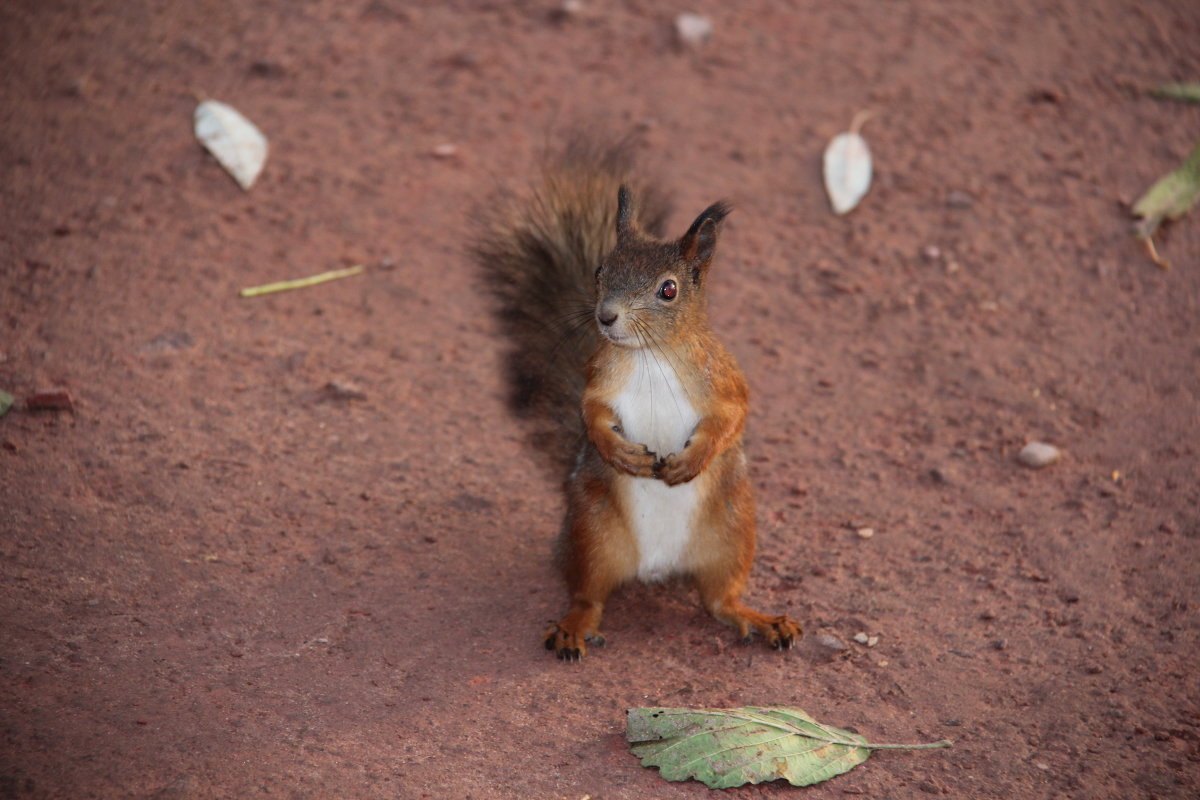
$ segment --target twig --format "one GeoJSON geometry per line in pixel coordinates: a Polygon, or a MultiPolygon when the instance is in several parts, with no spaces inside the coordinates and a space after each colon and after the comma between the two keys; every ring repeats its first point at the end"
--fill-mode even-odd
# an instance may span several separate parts
{"type": "Polygon", "coordinates": [[[266,294],[308,287],[334,280],[360,274],[365,270],[365,266],[360,264],[342,269],[334,270],[303,278],[283,281],[241,289],[240,297],[253,297],[266,294]]]}

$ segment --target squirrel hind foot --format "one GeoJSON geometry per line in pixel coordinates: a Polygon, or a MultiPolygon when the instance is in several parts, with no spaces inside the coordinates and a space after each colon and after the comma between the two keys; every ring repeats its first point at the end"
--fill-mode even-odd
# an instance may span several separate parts
{"type": "Polygon", "coordinates": [[[801,637],[803,633],[801,625],[785,615],[774,617],[767,617],[756,612],[751,612],[747,609],[749,613],[754,615],[757,619],[746,619],[736,623],[742,632],[741,642],[747,646],[753,642],[755,632],[762,636],[766,644],[775,650],[791,650],[801,637]]]}
{"type": "Polygon", "coordinates": [[[564,628],[559,623],[553,623],[547,630],[544,636],[544,644],[546,649],[554,652],[558,660],[578,662],[587,654],[588,644],[599,648],[605,644],[605,637],[598,632],[582,635],[564,628]]]}
{"type": "Polygon", "coordinates": [[[771,620],[768,627],[758,629],[763,634],[767,642],[774,650],[790,650],[802,635],[802,629],[800,625],[786,616],[780,616],[771,620]]]}

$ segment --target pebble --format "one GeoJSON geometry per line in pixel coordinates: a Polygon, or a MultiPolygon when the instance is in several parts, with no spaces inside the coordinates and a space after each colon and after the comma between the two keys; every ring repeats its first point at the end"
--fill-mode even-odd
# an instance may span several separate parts
{"type": "Polygon", "coordinates": [[[1018,454],[1018,460],[1024,465],[1034,469],[1040,469],[1058,461],[1061,456],[1060,450],[1052,445],[1036,441],[1026,444],[1018,454]]]}
{"type": "Polygon", "coordinates": [[[693,13],[682,13],[675,18],[675,26],[677,37],[682,44],[689,47],[698,47],[710,41],[714,33],[713,23],[706,17],[693,13]]]}
{"type": "Polygon", "coordinates": [[[934,467],[929,470],[928,475],[930,479],[935,483],[942,484],[947,484],[951,482],[947,468],[941,467],[934,467]]]}
{"type": "Polygon", "coordinates": [[[434,157],[439,158],[450,158],[454,157],[458,154],[458,150],[457,146],[451,143],[443,143],[434,147],[431,152],[434,157]]]}
{"type": "Polygon", "coordinates": [[[869,647],[873,647],[877,645],[879,641],[879,636],[869,636],[865,644],[869,647]]]}
{"type": "Polygon", "coordinates": [[[836,651],[843,651],[847,649],[847,645],[837,637],[827,632],[823,632],[818,634],[814,637],[814,641],[819,645],[828,649],[836,651]]]}
{"type": "Polygon", "coordinates": [[[868,644],[870,636],[864,632],[858,632],[853,638],[855,642],[862,644],[868,644]]]}
{"type": "Polygon", "coordinates": [[[582,0],[563,0],[559,7],[559,11],[562,16],[568,18],[578,17],[584,12],[585,6],[582,0]]]}
{"type": "Polygon", "coordinates": [[[862,528],[858,528],[856,532],[859,538],[864,539],[871,539],[875,534],[874,528],[868,527],[864,527],[862,528]]]}
{"type": "Polygon", "coordinates": [[[949,207],[962,210],[968,210],[973,207],[974,199],[969,193],[961,190],[951,190],[946,197],[946,203],[949,207]]]}

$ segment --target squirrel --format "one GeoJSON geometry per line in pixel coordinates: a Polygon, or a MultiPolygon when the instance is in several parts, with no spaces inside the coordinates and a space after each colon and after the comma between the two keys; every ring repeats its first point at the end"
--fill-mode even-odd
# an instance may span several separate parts
{"type": "Polygon", "coordinates": [[[773,649],[789,649],[802,633],[799,625],[787,616],[770,616],[741,603],[756,547],[755,504],[742,443],[748,407],[748,384],[733,357],[714,335],[707,316],[707,287],[721,226],[732,207],[720,201],[705,209],[678,240],[660,238],[668,208],[657,189],[636,179],[628,140],[611,145],[577,136],[558,157],[548,161],[531,197],[495,212],[475,243],[475,255],[499,299],[501,319],[517,342],[510,363],[514,407],[523,412],[541,410],[553,427],[579,441],[566,482],[567,509],[560,542],[562,572],[570,594],[570,610],[546,630],[543,643],[561,659],[577,661],[605,640],[598,628],[607,599],[616,588],[633,579],[654,583],[672,576],[689,577],[707,611],[749,641],[756,630],[773,649]]]}

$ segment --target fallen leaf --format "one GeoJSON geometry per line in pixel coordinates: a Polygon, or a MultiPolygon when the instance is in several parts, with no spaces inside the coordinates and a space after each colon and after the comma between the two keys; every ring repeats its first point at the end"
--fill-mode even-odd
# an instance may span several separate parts
{"type": "Polygon", "coordinates": [[[1150,94],[1156,97],[1200,103],[1200,82],[1189,82],[1185,83],[1170,83],[1162,85],[1151,90],[1150,94]]]}
{"type": "Polygon", "coordinates": [[[872,158],[865,140],[858,131],[871,113],[863,111],[856,115],[848,132],[840,133],[832,139],[825,149],[823,159],[823,172],[825,185],[834,212],[839,215],[847,213],[856,207],[869,188],[872,178],[872,158]]]}
{"type": "Polygon", "coordinates": [[[203,145],[234,178],[245,191],[250,189],[264,166],[268,151],[268,141],[257,127],[233,107],[215,100],[205,100],[198,105],[194,114],[195,135],[203,145]]]}
{"type": "Polygon", "coordinates": [[[25,397],[25,406],[27,410],[68,410],[73,411],[73,402],[70,395],[66,390],[60,389],[36,392],[25,397]]]}
{"type": "Polygon", "coordinates": [[[679,40],[683,45],[694,48],[702,46],[712,39],[714,28],[712,21],[706,17],[695,13],[681,13],[676,17],[675,24],[676,34],[679,40]]]}
{"type": "Polygon", "coordinates": [[[0,390],[0,416],[3,416],[10,409],[14,402],[14,396],[5,391],[0,390]]]}
{"type": "Polygon", "coordinates": [[[663,778],[676,782],[694,778],[713,788],[726,788],[781,779],[797,786],[813,785],[845,772],[866,760],[873,749],[926,749],[951,746],[948,741],[919,745],[872,745],[861,735],[819,723],[801,709],[745,707],[728,709],[640,708],[627,711],[627,736],[632,752],[642,759],[643,766],[658,767],[663,778]]]}
{"type": "Polygon", "coordinates": [[[1170,266],[1167,262],[1159,259],[1151,238],[1162,222],[1179,219],[1195,204],[1200,194],[1200,142],[1197,142],[1191,153],[1180,167],[1159,179],[1132,207],[1133,214],[1142,219],[1134,226],[1134,232],[1137,237],[1146,241],[1152,257],[1160,266],[1170,266]]]}

